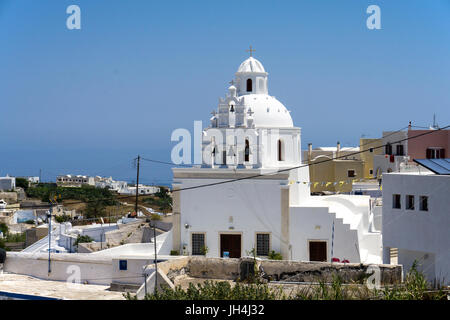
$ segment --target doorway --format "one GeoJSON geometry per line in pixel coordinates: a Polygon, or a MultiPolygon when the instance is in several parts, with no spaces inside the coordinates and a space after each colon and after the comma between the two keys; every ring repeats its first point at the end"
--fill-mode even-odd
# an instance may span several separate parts
{"type": "Polygon", "coordinates": [[[327,260],[327,242],[325,241],[309,241],[309,253],[310,261],[315,261],[326,262],[327,260]]]}
{"type": "Polygon", "coordinates": [[[220,256],[224,258],[224,252],[228,252],[229,254],[229,258],[240,258],[241,256],[241,235],[239,234],[221,234],[220,237],[220,256]]]}

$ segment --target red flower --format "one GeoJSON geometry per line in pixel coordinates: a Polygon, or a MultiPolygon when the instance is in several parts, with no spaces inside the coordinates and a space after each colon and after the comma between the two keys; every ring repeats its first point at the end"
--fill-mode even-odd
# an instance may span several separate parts
{"type": "Polygon", "coordinates": [[[340,259],[336,258],[332,258],[332,262],[340,262],[340,259]]]}

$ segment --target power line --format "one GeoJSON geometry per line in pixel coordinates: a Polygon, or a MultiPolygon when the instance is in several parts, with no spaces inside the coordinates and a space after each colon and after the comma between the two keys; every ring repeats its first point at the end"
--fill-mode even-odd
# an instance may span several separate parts
{"type": "MultiPolygon", "coordinates": [[[[369,151],[371,149],[377,149],[382,148],[390,144],[396,144],[401,142],[410,140],[440,131],[450,127],[450,125],[441,128],[416,135],[412,137],[408,137],[400,140],[388,143],[389,144],[374,147],[364,150],[328,159],[316,162],[298,166],[291,167],[289,168],[276,170],[275,174],[276,173],[284,172],[302,168],[327,162],[359,154],[369,151]]],[[[223,181],[206,184],[202,185],[183,188],[177,189],[173,189],[172,192],[176,192],[195,189],[205,187],[213,186],[245,180],[266,176],[266,174],[258,174],[250,176],[244,177],[223,181]]]]}
{"type": "MultiPolygon", "coordinates": [[[[404,127],[398,130],[392,132],[382,137],[381,139],[383,139],[397,133],[402,131],[408,128],[410,126],[405,126],[407,127],[404,127]]],[[[373,141],[360,145],[360,147],[368,145],[376,142],[377,141],[373,141]]]]}
{"type": "MultiPolygon", "coordinates": [[[[423,136],[435,133],[436,132],[441,131],[450,127],[450,125],[437,129],[429,131],[410,137],[409,137],[383,145],[372,147],[368,149],[362,150],[355,152],[332,158],[327,159],[320,161],[292,167],[283,169],[277,169],[274,173],[284,172],[311,166],[320,164],[339,159],[348,157],[366,152],[371,150],[385,147],[389,144],[396,144],[401,142],[411,140],[423,136]]],[[[201,185],[171,190],[171,192],[176,192],[218,185],[229,183],[256,178],[269,175],[267,174],[256,174],[254,175],[238,178],[222,181],[201,185]]],[[[112,200],[116,200],[128,198],[133,197],[130,195],[126,195],[124,196],[116,197],[115,199],[111,198],[104,198],[81,201],[75,201],[66,203],[67,205],[81,203],[86,203],[99,201],[112,200]]],[[[168,162],[144,158],[140,158],[143,160],[158,163],[172,165],[176,165],[168,162]]],[[[193,166],[183,165],[184,166],[192,167],[193,166]]],[[[398,130],[397,132],[402,130],[398,130]]]]}

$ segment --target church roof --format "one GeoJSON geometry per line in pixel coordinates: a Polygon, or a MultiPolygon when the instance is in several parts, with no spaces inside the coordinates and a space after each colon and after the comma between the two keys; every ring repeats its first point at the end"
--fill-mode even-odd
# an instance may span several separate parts
{"type": "Polygon", "coordinates": [[[252,110],[253,114],[254,123],[255,127],[268,127],[291,128],[293,127],[293,122],[289,112],[283,104],[274,97],[264,94],[251,94],[242,96],[245,105],[252,110]]]}
{"type": "Polygon", "coordinates": [[[256,59],[252,57],[249,57],[249,58],[242,62],[238,69],[237,73],[245,73],[254,72],[261,73],[265,73],[265,70],[261,62],[256,59]]]}

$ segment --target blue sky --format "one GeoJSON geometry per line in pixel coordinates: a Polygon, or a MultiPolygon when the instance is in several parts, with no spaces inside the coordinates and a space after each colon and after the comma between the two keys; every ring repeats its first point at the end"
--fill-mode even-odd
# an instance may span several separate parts
{"type": "MultiPolygon", "coordinates": [[[[1,146],[0,175],[38,175],[41,168],[47,181],[62,173],[112,175],[116,178],[132,181],[135,175],[131,160],[138,155],[169,162],[172,146],[170,135],[175,128],[193,129],[193,120],[203,120],[206,127],[212,110],[217,107],[218,97],[223,96],[239,65],[248,55],[245,51],[250,44],[256,49],[254,56],[262,62],[269,74],[269,92],[288,107],[296,126],[302,127],[302,147],[335,145],[338,140],[344,145],[357,145],[361,136],[380,137],[382,130],[396,130],[407,125],[409,120],[420,127],[430,125],[435,112],[440,126],[449,125],[450,118],[450,0],[418,1],[246,1],[46,0],[0,0],[0,140],[1,146]],[[71,3],[81,7],[81,30],[68,30],[66,9],[71,3]],[[381,7],[381,30],[368,30],[366,9],[371,3],[381,7]]],[[[142,181],[149,183],[168,183],[171,178],[170,167],[145,163],[142,169],[142,181]]]]}

